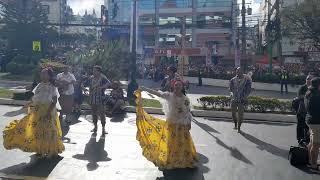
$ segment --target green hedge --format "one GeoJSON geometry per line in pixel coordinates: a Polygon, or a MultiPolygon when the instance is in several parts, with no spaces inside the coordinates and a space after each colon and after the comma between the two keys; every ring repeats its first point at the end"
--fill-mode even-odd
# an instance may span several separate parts
{"type": "MultiPolygon", "coordinates": [[[[257,75],[254,74],[252,78],[254,82],[271,83],[280,83],[280,79],[278,75],[274,74],[270,75],[271,74],[265,74],[261,76],[257,75]]],[[[226,80],[230,80],[233,76],[234,78],[234,74],[228,74],[224,73],[220,74],[216,74],[213,72],[203,72],[202,77],[204,78],[221,79],[226,80]]],[[[301,85],[305,83],[306,76],[305,75],[299,76],[294,75],[290,75],[288,81],[289,84],[296,85],[301,85]]],[[[196,70],[191,70],[188,72],[188,76],[193,77],[198,77],[198,71],[196,70]]]]}
{"type": "MultiPolygon", "coordinates": [[[[280,113],[293,113],[290,101],[281,101],[277,99],[265,98],[263,98],[255,96],[250,96],[248,99],[248,104],[246,108],[247,113],[248,112],[256,112],[263,113],[267,112],[280,113]]],[[[230,97],[224,96],[206,96],[198,99],[198,101],[201,105],[201,108],[207,110],[209,109],[214,110],[230,110],[230,106],[231,102],[230,101],[230,97]]]]}
{"type": "Polygon", "coordinates": [[[7,64],[7,71],[14,75],[31,75],[34,70],[38,66],[31,64],[21,64],[14,62],[9,62],[11,63],[7,64]]]}

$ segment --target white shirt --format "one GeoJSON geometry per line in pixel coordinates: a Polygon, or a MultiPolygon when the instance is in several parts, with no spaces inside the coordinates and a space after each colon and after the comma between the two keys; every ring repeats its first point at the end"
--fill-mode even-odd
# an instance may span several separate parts
{"type": "MultiPolygon", "coordinates": [[[[34,89],[32,92],[34,93],[34,96],[32,98],[32,102],[37,103],[41,103],[45,104],[52,103],[53,96],[59,98],[60,95],[57,88],[50,83],[39,83],[34,89]]],[[[60,106],[58,102],[56,106],[58,110],[59,108],[60,110],[60,106]]]]}
{"type": "MultiPolygon", "coordinates": [[[[57,80],[60,81],[65,81],[69,83],[74,82],[72,81],[76,81],[75,77],[72,73],[68,72],[67,74],[65,73],[59,73],[57,76],[57,80]]],[[[63,91],[62,94],[66,95],[70,95],[74,94],[74,88],[73,84],[69,84],[67,90],[63,91]]]]}
{"type": "Polygon", "coordinates": [[[191,113],[190,110],[190,100],[185,96],[179,97],[174,95],[173,93],[165,92],[166,93],[161,93],[163,98],[167,99],[166,100],[166,102],[159,101],[162,103],[163,107],[167,120],[168,121],[179,124],[187,125],[190,124],[193,118],[191,113]]]}

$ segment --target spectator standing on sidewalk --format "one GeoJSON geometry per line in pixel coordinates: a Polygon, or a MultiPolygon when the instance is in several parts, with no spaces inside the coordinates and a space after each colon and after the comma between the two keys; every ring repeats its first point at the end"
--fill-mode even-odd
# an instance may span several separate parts
{"type": "Polygon", "coordinates": [[[317,163],[320,146],[320,113],[319,109],[320,105],[320,78],[313,78],[311,82],[311,86],[306,94],[305,101],[306,108],[307,112],[306,119],[308,125],[310,129],[310,144],[308,145],[310,162],[311,168],[319,170],[317,163]]]}
{"type": "Polygon", "coordinates": [[[198,86],[202,86],[202,72],[200,68],[198,70],[198,86]]]}
{"type": "Polygon", "coordinates": [[[284,67],[281,71],[280,76],[281,90],[281,94],[283,94],[283,86],[285,87],[285,91],[287,95],[288,93],[288,73],[286,69],[284,67]]]}
{"type": "Polygon", "coordinates": [[[251,92],[251,88],[252,82],[251,78],[247,75],[242,73],[242,69],[239,67],[235,69],[236,75],[236,76],[230,80],[229,91],[230,89],[231,101],[232,117],[235,125],[233,129],[237,129],[240,134],[240,130],[243,119],[244,109],[248,102],[248,97],[251,92]]]}
{"type": "Polygon", "coordinates": [[[71,67],[67,66],[64,68],[64,72],[58,74],[57,77],[57,83],[58,83],[60,88],[59,89],[61,95],[59,99],[59,104],[60,102],[62,108],[61,110],[60,117],[61,121],[63,119],[63,115],[66,114],[66,121],[67,123],[71,123],[70,118],[70,114],[72,113],[74,104],[74,85],[76,82],[75,76],[70,72],[70,68],[71,67]]]}
{"type": "Polygon", "coordinates": [[[299,144],[301,145],[308,144],[310,140],[309,137],[309,128],[306,123],[306,115],[307,113],[304,102],[304,99],[309,87],[311,86],[311,81],[314,76],[311,74],[309,74],[306,79],[306,83],[302,86],[299,89],[298,93],[299,103],[299,107],[297,111],[297,130],[296,128],[297,134],[297,139],[299,144]]]}

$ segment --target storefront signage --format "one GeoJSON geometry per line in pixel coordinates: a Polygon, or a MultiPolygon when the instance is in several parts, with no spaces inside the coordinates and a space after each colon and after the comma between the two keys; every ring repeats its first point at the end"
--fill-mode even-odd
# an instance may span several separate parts
{"type": "MultiPolygon", "coordinates": [[[[182,54],[182,50],[179,48],[174,48],[168,49],[170,48],[165,48],[161,49],[155,49],[155,56],[167,56],[169,51],[171,55],[180,55],[182,54]]],[[[185,48],[184,51],[184,55],[193,56],[197,56],[206,55],[201,53],[201,49],[199,48],[185,48]]]]}

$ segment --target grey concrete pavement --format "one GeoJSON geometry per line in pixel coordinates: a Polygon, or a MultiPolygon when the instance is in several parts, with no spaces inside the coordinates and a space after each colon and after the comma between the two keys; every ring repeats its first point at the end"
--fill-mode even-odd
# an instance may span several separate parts
{"type": "MultiPolygon", "coordinates": [[[[201,97],[205,96],[216,95],[229,95],[229,93],[228,89],[224,87],[206,86],[202,86],[200,87],[193,84],[190,85],[190,89],[188,92],[188,96],[190,99],[192,104],[195,105],[199,106],[200,105],[197,100],[201,97]]],[[[255,96],[259,96],[267,98],[288,99],[292,99],[296,97],[296,93],[282,94],[280,92],[276,91],[253,90],[252,94],[250,95],[255,96]]],[[[4,88],[13,90],[18,91],[23,91],[27,85],[31,84],[27,82],[3,81],[0,80],[0,88],[4,88]]],[[[151,88],[160,88],[160,82],[155,82],[151,80],[138,80],[139,85],[142,85],[151,88]]],[[[154,97],[144,94],[144,98],[148,98],[153,99],[154,97]]],[[[123,81],[122,83],[126,83],[128,82],[123,81]]]]}
{"type": "MultiPolygon", "coordinates": [[[[198,168],[193,170],[187,169],[161,172],[143,157],[138,143],[135,138],[136,131],[135,120],[135,114],[130,113],[125,116],[109,119],[107,125],[109,134],[104,137],[99,134],[92,136],[90,132],[92,125],[90,116],[82,116],[69,127],[64,127],[64,140],[66,148],[65,152],[61,154],[61,158],[49,161],[37,161],[32,154],[15,150],[7,151],[0,145],[0,178],[27,179],[81,179],[140,180],[158,180],[162,179],[187,180],[269,180],[315,180],[320,178],[319,172],[312,172],[306,169],[300,169],[290,166],[287,157],[290,145],[295,145],[295,125],[291,124],[252,122],[243,125],[243,133],[239,134],[233,130],[233,124],[222,119],[215,119],[197,118],[193,121],[191,133],[200,157],[198,168]]],[[[19,107],[0,106],[0,130],[13,119],[21,118],[22,114],[16,117],[17,113],[7,113],[20,109],[19,107]]],[[[1,136],[0,144],[4,141],[1,136]]]]}
{"type": "MultiPolygon", "coordinates": [[[[189,95],[193,96],[193,95],[197,96],[216,95],[229,95],[229,93],[228,88],[224,87],[206,86],[202,86],[200,87],[194,84],[192,84],[190,85],[190,89],[188,92],[189,95]]],[[[296,95],[296,93],[281,94],[279,88],[279,91],[275,91],[257,90],[253,90],[252,94],[251,95],[255,96],[259,96],[269,98],[287,99],[291,99],[295,97],[296,95]]],[[[138,80],[139,85],[141,85],[152,88],[160,88],[160,86],[161,82],[155,82],[151,80],[140,80],[142,79],[138,80]]]]}

